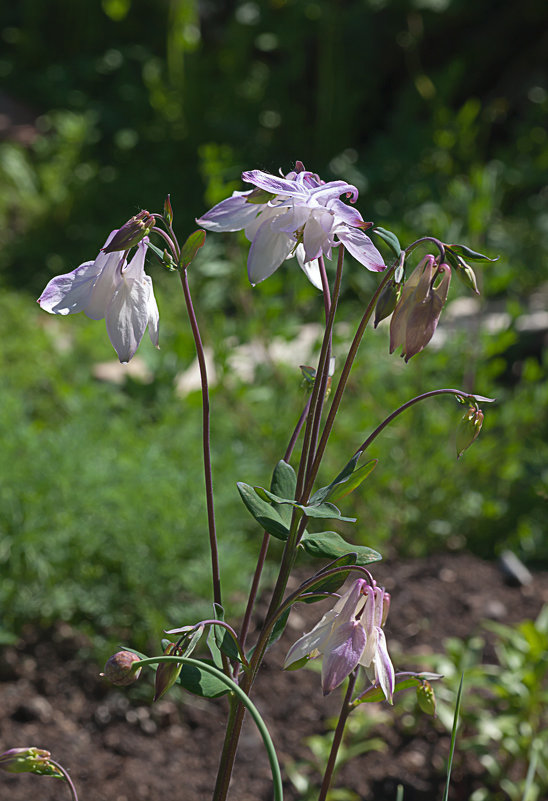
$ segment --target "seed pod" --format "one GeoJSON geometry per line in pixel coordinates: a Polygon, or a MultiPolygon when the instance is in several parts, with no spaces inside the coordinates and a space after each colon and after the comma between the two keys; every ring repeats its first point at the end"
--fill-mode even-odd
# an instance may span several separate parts
{"type": "Polygon", "coordinates": [[[106,678],[113,684],[119,686],[127,686],[135,682],[141,673],[141,669],[133,670],[134,663],[141,661],[135,653],[127,651],[120,651],[109,658],[105,665],[104,673],[100,674],[106,678]]]}

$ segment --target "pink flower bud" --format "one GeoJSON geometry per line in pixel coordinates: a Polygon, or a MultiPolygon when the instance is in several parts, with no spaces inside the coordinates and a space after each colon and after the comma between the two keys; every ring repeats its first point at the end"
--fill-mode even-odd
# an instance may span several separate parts
{"type": "Polygon", "coordinates": [[[141,669],[134,670],[133,665],[141,660],[136,654],[128,651],[120,651],[109,658],[105,665],[104,671],[101,675],[108,679],[113,684],[119,686],[126,686],[131,684],[136,681],[140,674],[141,669]]]}

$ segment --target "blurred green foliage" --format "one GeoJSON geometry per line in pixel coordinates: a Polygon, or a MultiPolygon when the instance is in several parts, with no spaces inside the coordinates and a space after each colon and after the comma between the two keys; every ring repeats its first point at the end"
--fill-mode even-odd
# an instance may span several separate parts
{"type": "MultiPolygon", "coordinates": [[[[498,397],[497,406],[487,408],[483,435],[457,464],[451,434],[463,411],[450,398],[438,399],[406,412],[372,446],[368,456],[381,459],[372,476],[343,506],[360,521],[342,533],[385,553],[424,554],[433,549],[469,547],[486,558],[507,546],[534,563],[548,562],[543,529],[547,495],[547,381],[540,340],[524,350],[518,323],[525,299],[545,278],[548,217],[548,138],[545,127],[548,99],[543,40],[547,12],[544,0],[475,3],[471,0],[281,0],[215,3],[189,0],[105,0],[101,3],[27,0],[2,8],[0,72],[9,93],[35,122],[30,139],[10,127],[0,144],[0,369],[0,423],[4,457],[0,462],[0,603],[5,631],[16,630],[24,619],[87,621],[92,629],[132,628],[132,642],[197,616],[210,592],[202,492],[199,396],[177,397],[174,380],[193,360],[193,345],[175,279],[152,268],[161,315],[161,352],[141,347],[152,381],[110,385],[92,379],[93,364],[113,358],[102,323],[48,318],[32,302],[50,278],[96,256],[108,233],[143,207],[157,212],[170,191],[180,238],[193,229],[195,217],[240,185],[241,169],[289,170],[298,157],[326,179],[345,178],[359,187],[362,215],[396,231],[403,244],[427,232],[501,257],[497,263],[478,269],[484,298],[496,300],[510,318],[500,334],[453,332],[441,352],[430,348],[406,366],[396,357],[388,358],[386,329],[366,336],[320,480],[330,481],[368,434],[395,406],[442,383],[498,397]]],[[[320,319],[320,298],[296,269],[284,268],[254,291],[246,283],[244,237],[210,237],[190,274],[204,341],[213,348],[219,387],[213,391],[214,464],[227,606],[237,608],[246,591],[258,536],[235,491],[236,480],[267,486],[304,401],[299,372],[264,358],[250,387],[234,376],[231,357],[236,344],[292,341],[304,323],[320,319]]],[[[349,263],[339,318],[352,328],[378,279],[349,263]]],[[[352,336],[342,326],[337,333],[337,348],[352,336]]]]}

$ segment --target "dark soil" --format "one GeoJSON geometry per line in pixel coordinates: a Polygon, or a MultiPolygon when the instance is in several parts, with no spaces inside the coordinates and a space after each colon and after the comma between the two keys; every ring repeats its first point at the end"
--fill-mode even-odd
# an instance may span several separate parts
{"type": "MultiPolygon", "coordinates": [[[[226,714],[226,700],[207,701],[175,691],[152,706],[152,687],[149,677],[125,690],[112,688],[99,678],[100,667],[82,636],[63,624],[48,632],[29,632],[17,646],[4,647],[0,657],[0,751],[17,746],[35,746],[51,750],[53,758],[69,769],[82,801],[159,801],[164,798],[185,801],[206,801],[211,797],[226,714]]],[[[489,635],[480,626],[487,617],[509,624],[535,617],[548,598],[548,573],[536,574],[528,586],[510,586],[497,566],[468,555],[443,555],[423,560],[375,565],[374,576],[392,592],[392,604],[386,630],[390,651],[398,656],[396,669],[417,668],[417,655],[443,651],[443,640],[450,635],[466,638],[480,631],[489,644],[489,635]]],[[[439,721],[423,715],[410,731],[398,709],[401,695],[396,697],[394,721],[384,719],[391,711],[387,704],[367,704],[354,714],[383,718],[370,736],[380,737],[385,748],[360,755],[342,767],[335,784],[353,790],[361,800],[394,801],[398,782],[405,786],[405,801],[440,800],[450,737],[439,721]]],[[[337,690],[326,699],[321,693],[317,671],[283,672],[280,668],[287,647],[316,621],[326,605],[297,606],[282,641],[270,652],[256,684],[254,699],[272,733],[285,777],[293,764],[312,757],[304,739],[326,730],[326,722],[336,715],[341,697],[337,690]]],[[[272,798],[269,764],[253,723],[248,720],[245,725],[230,797],[238,801],[267,801],[272,798]]],[[[69,798],[68,788],[52,777],[0,774],[0,798],[12,801],[62,801],[69,798]]],[[[459,753],[452,784],[452,800],[466,799],[481,780],[481,772],[471,752],[459,753]]],[[[284,797],[290,801],[306,797],[287,779],[284,797]]]]}

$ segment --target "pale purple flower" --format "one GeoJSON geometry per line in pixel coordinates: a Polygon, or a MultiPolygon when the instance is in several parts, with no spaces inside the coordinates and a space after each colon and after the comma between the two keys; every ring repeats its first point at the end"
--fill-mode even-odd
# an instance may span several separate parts
{"type": "Polygon", "coordinates": [[[201,227],[218,232],[243,230],[251,243],[248,259],[248,277],[253,285],[265,279],[275,272],[285,259],[296,256],[299,264],[313,285],[322,290],[318,257],[323,256],[331,259],[333,248],[342,245],[370,271],[383,271],[385,266],[381,255],[363,229],[368,227],[359,212],[341,201],[341,195],[349,196],[352,203],[357,200],[358,190],[344,181],[322,182],[318,176],[305,170],[299,162],[295,171],[280,177],[257,170],[242,173],[243,180],[254,185],[257,189],[246,192],[235,192],[233,196],[219,203],[196,221],[201,227]]]}
{"type": "MultiPolygon", "coordinates": [[[[148,241],[146,237],[138,245],[133,259],[127,264],[127,254],[118,252],[104,253],[102,249],[95,261],[83,263],[70,273],[57,276],[50,281],[38,301],[42,309],[51,313],[63,315],[83,312],[92,319],[97,320],[105,318],[108,334],[121,362],[126,363],[133,357],[148,325],[151,341],[158,348],[159,316],[151,279],[143,270],[148,241]]],[[[112,231],[103,248],[108,246],[116,233],[112,231]]]]}
{"type": "Polygon", "coordinates": [[[351,587],[323,617],[313,629],[298,640],[291,648],[286,657],[284,668],[306,657],[315,658],[323,655],[322,674],[321,682],[323,691],[327,694],[340,685],[349,674],[359,665],[363,666],[369,679],[376,685],[380,686],[387,700],[392,703],[394,688],[394,670],[387,648],[383,627],[388,613],[390,597],[382,588],[370,585],[363,579],[357,579],[351,587]]]}

